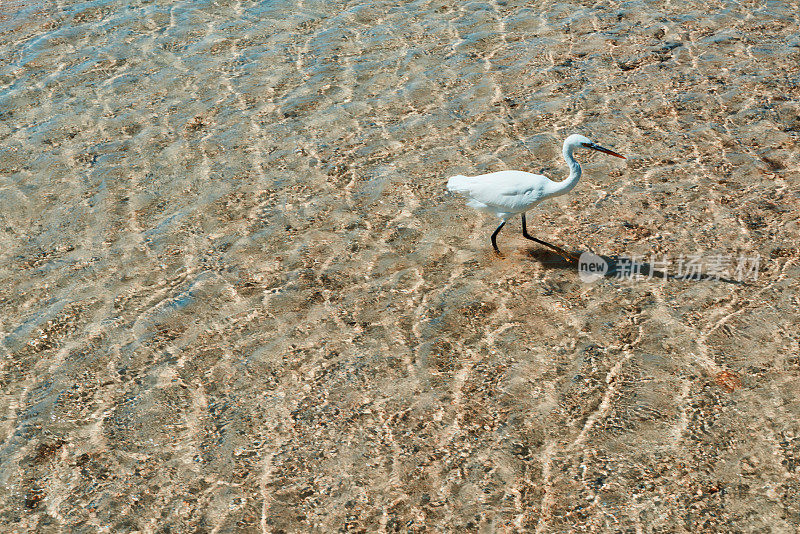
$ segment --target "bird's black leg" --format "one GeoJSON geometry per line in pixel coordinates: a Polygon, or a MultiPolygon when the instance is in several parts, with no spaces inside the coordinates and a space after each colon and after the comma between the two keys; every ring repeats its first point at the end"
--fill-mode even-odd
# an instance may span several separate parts
{"type": "Polygon", "coordinates": [[[491,237],[492,244],[495,251],[499,254],[500,252],[497,246],[496,242],[496,238],[499,232],[507,222],[504,219],[503,221],[494,232],[491,237]]]}
{"type": "Polygon", "coordinates": [[[550,248],[569,261],[575,261],[576,257],[565,250],[561,248],[534,237],[528,234],[526,226],[526,218],[525,213],[521,213],[522,221],[522,232],[524,237],[528,239],[550,248]]]}

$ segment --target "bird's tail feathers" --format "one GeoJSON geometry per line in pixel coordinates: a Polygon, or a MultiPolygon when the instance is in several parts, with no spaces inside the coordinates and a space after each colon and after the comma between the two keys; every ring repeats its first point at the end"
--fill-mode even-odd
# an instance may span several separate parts
{"type": "Polygon", "coordinates": [[[449,191],[464,193],[469,191],[471,182],[471,178],[466,176],[460,175],[450,177],[447,183],[447,187],[449,191]]]}

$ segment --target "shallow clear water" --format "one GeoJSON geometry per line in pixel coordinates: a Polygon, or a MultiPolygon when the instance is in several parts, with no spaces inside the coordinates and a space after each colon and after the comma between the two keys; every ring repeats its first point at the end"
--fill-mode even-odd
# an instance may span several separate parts
{"type": "Polygon", "coordinates": [[[0,376],[0,515],[19,532],[358,531],[671,531],[792,530],[799,525],[800,361],[798,262],[800,45],[795,2],[441,2],[4,2],[0,7],[0,322],[3,355],[0,376]],[[530,232],[574,251],[641,258],[760,258],[760,271],[747,284],[673,279],[582,281],[575,267],[525,241],[513,219],[498,237],[504,257],[492,255],[489,236],[497,224],[445,191],[447,176],[516,168],[562,178],[561,139],[576,131],[629,156],[627,161],[582,153],[585,176],[575,190],[528,213],[530,232]]]}

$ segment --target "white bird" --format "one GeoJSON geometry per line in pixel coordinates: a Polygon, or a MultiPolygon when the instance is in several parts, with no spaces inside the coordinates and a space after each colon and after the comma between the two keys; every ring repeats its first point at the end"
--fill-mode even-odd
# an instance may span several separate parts
{"type": "Polygon", "coordinates": [[[525,212],[547,199],[568,193],[577,185],[582,173],[580,164],[573,158],[573,151],[577,148],[587,148],[625,159],[622,155],[594,143],[584,136],[577,134],[572,134],[564,140],[562,153],[570,169],[569,177],[561,181],[553,181],[544,176],[520,171],[500,171],[471,177],[460,175],[449,178],[447,188],[451,191],[464,194],[468,199],[467,205],[484,212],[498,216],[502,221],[491,237],[492,244],[496,253],[500,252],[496,243],[496,236],[510,218],[518,213],[522,215],[522,231],[524,237],[554,250],[566,258],[574,261],[575,257],[561,248],[531,236],[527,233],[525,212]]]}

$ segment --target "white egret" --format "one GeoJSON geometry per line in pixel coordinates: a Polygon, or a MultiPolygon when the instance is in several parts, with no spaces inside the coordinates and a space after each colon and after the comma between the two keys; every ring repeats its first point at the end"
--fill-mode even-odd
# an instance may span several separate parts
{"type": "Polygon", "coordinates": [[[522,232],[524,237],[554,250],[567,259],[575,260],[575,257],[559,247],[533,237],[527,233],[525,212],[547,199],[568,193],[575,187],[581,176],[581,166],[573,157],[573,151],[577,148],[587,148],[625,159],[622,155],[594,143],[586,137],[578,134],[572,134],[564,140],[562,153],[570,169],[569,177],[561,181],[553,181],[544,176],[520,171],[500,171],[471,177],[460,175],[452,177],[448,180],[447,186],[450,191],[462,193],[469,199],[467,205],[484,212],[498,216],[502,221],[491,237],[492,244],[496,253],[500,252],[496,243],[496,236],[510,218],[518,213],[522,215],[522,232]]]}

